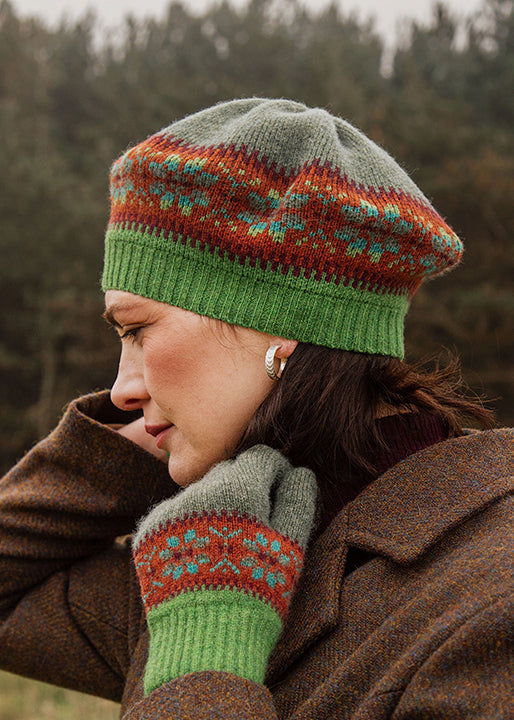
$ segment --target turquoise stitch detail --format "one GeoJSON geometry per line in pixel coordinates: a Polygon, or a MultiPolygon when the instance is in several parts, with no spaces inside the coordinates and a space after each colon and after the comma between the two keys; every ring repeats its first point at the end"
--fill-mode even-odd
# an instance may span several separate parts
{"type": "Polygon", "coordinates": [[[352,257],[354,257],[358,254],[362,253],[365,249],[367,245],[367,241],[362,238],[358,238],[350,242],[349,242],[346,250],[346,254],[352,257]]]}
{"type": "Polygon", "coordinates": [[[228,568],[236,574],[240,574],[240,570],[227,558],[224,558],[211,568],[210,567],[210,572],[214,572],[218,569],[223,567],[222,572],[227,572],[228,568]]]}
{"type": "Polygon", "coordinates": [[[434,255],[428,255],[420,258],[419,263],[427,269],[424,272],[425,274],[433,271],[437,266],[437,261],[434,255]]]}
{"type": "Polygon", "coordinates": [[[137,567],[144,567],[145,565],[149,566],[156,552],[156,547],[154,546],[151,553],[150,554],[146,554],[144,555],[142,560],[138,561],[136,564],[137,567]]]}
{"type": "Polygon", "coordinates": [[[219,176],[208,172],[204,172],[200,173],[199,178],[203,185],[209,187],[215,184],[219,180],[219,176]]]}
{"type": "Polygon", "coordinates": [[[309,195],[302,193],[291,193],[286,195],[286,201],[284,204],[288,206],[291,204],[293,207],[297,207],[300,205],[304,205],[308,203],[310,198],[309,195]]]}
{"type": "Polygon", "coordinates": [[[127,193],[134,190],[133,182],[129,178],[124,182],[119,184],[114,188],[112,192],[112,196],[116,201],[120,200],[124,203],[126,199],[127,193]]]}
{"type": "Polygon", "coordinates": [[[281,553],[278,558],[278,561],[281,565],[285,566],[289,566],[290,562],[290,558],[286,555],[282,553],[281,553]]]}
{"type": "Polygon", "coordinates": [[[362,222],[362,213],[359,208],[357,208],[351,205],[342,205],[340,209],[341,214],[343,214],[347,220],[352,221],[362,222]]]}
{"type": "MultiPolygon", "coordinates": [[[[348,228],[344,228],[342,229],[338,229],[333,232],[333,237],[336,239],[344,241],[348,240],[349,233],[348,228]]],[[[352,242],[356,242],[355,240],[352,242]]]]}
{"type": "Polygon", "coordinates": [[[245,537],[242,541],[243,545],[251,551],[257,552],[258,550],[258,546],[256,542],[246,538],[245,537]]]}
{"type": "MultiPolygon", "coordinates": [[[[143,603],[146,603],[149,597],[151,597],[153,590],[153,588],[146,593],[142,596],[143,603]]],[[[158,587],[160,588],[164,587],[164,584],[154,580],[152,580],[152,586],[158,587]]]]}
{"type": "MultiPolygon", "coordinates": [[[[246,222],[250,224],[255,224],[255,222],[260,216],[254,213],[246,212],[241,212],[236,216],[237,220],[242,220],[240,221],[246,222]]],[[[264,225],[267,223],[259,223],[264,225]]]]}
{"type": "Polygon", "coordinates": [[[166,541],[167,545],[171,548],[174,548],[179,546],[180,542],[179,538],[176,536],[172,535],[172,536],[167,537],[166,541]]]}
{"type": "Polygon", "coordinates": [[[194,159],[187,160],[184,164],[183,171],[189,174],[194,174],[198,172],[203,168],[207,161],[207,158],[192,158],[194,159]]]}
{"type": "Polygon", "coordinates": [[[286,233],[286,229],[281,227],[281,223],[278,221],[271,221],[269,227],[269,235],[271,239],[277,242],[282,243],[284,242],[285,235],[286,233]]]}
{"type": "MultiPolygon", "coordinates": [[[[418,227],[420,234],[424,237],[429,231],[429,229],[423,221],[422,219],[417,216],[414,216],[414,219],[418,227]]],[[[418,242],[422,242],[422,238],[419,238],[418,242]]]]}
{"type": "Polygon", "coordinates": [[[397,205],[387,205],[383,207],[384,215],[384,219],[390,222],[394,222],[400,218],[400,211],[397,205]]]}
{"type": "Polygon", "coordinates": [[[275,574],[271,572],[267,572],[266,579],[267,584],[273,589],[274,588],[276,584],[278,579],[276,575],[275,574]]]}
{"type": "Polygon", "coordinates": [[[193,562],[189,562],[191,563],[187,563],[186,566],[187,571],[191,574],[196,574],[198,571],[198,564],[193,562]]]}
{"type": "Polygon", "coordinates": [[[189,529],[184,535],[184,540],[186,543],[191,542],[196,539],[196,534],[195,529],[189,529]]]}
{"type": "Polygon", "coordinates": [[[196,538],[196,542],[195,544],[197,548],[201,548],[205,547],[209,545],[210,539],[208,536],[206,536],[202,538],[196,538]]]}
{"type": "Polygon", "coordinates": [[[413,223],[402,219],[400,219],[394,223],[395,231],[397,231],[401,234],[407,234],[411,232],[413,228],[413,223]]]}
{"type": "Polygon", "coordinates": [[[161,209],[167,209],[173,205],[175,198],[175,194],[171,192],[167,192],[162,195],[160,203],[161,209]]]}
{"type": "Polygon", "coordinates": [[[263,578],[264,574],[264,568],[260,567],[256,567],[252,572],[252,579],[254,579],[259,580],[263,578]]]}
{"type": "Polygon", "coordinates": [[[149,188],[149,192],[156,195],[162,195],[165,191],[166,187],[164,183],[160,182],[156,182],[158,183],[153,183],[149,188]]]}
{"type": "Polygon", "coordinates": [[[445,248],[452,249],[454,248],[454,239],[449,235],[442,230],[440,235],[432,235],[432,245],[435,250],[444,250],[445,248]]]}
{"type": "Polygon", "coordinates": [[[271,208],[276,209],[280,207],[281,198],[279,192],[272,189],[265,198],[255,192],[250,193],[248,196],[250,203],[261,213],[271,208]]]}
{"type": "Polygon", "coordinates": [[[273,551],[277,552],[280,551],[281,547],[281,545],[280,541],[276,540],[273,540],[270,545],[270,549],[273,551]]]}
{"type": "Polygon", "coordinates": [[[399,243],[394,241],[388,241],[385,246],[385,249],[389,252],[396,254],[398,254],[400,247],[399,243]]]}
{"type": "MultiPolygon", "coordinates": [[[[248,198],[252,205],[259,209],[260,211],[264,211],[268,208],[268,204],[266,201],[266,199],[254,192],[249,194],[248,198]]],[[[279,206],[279,203],[274,206],[277,207],[279,206]]]]}
{"type": "Polygon", "coordinates": [[[163,164],[154,161],[150,162],[148,167],[150,172],[157,177],[165,178],[168,173],[166,168],[163,164]]]}
{"type": "Polygon", "coordinates": [[[366,214],[371,217],[378,218],[379,216],[379,212],[377,207],[368,201],[364,200],[361,200],[360,203],[361,207],[365,210],[366,214]]]}
{"type": "Polygon", "coordinates": [[[372,242],[368,252],[368,255],[371,261],[375,263],[379,262],[383,254],[384,249],[380,243],[376,242],[372,242]]]}
{"type": "Polygon", "coordinates": [[[179,207],[184,215],[188,216],[192,213],[193,203],[190,198],[184,195],[180,195],[178,203],[179,207]]]}
{"type": "Polygon", "coordinates": [[[280,207],[281,197],[279,192],[275,189],[270,189],[266,198],[268,201],[271,207],[276,209],[280,207]]]}
{"type": "Polygon", "coordinates": [[[262,534],[257,532],[256,537],[256,542],[263,547],[267,547],[268,543],[267,538],[262,534]]]}
{"type": "Polygon", "coordinates": [[[250,236],[254,237],[258,234],[263,232],[266,228],[268,223],[264,222],[260,222],[250,226],[247,231],[250,236]]]}
{"type": "MultiPolygon", "coordinates": [[[[289,213],[282,215],[280,222],[288,228],[296,230],[305,230],[305,222],[300,216],[293,212],[289,212],[289,213]]],[[[318,234],[323,234],[320,228],[318,228],[318,234]]]]}
{"type": "Polygon", "coordinates": [[[225,525],[220,533],[215,527],[209,526],[209,529],[211,532],[219,537],[227,538],[231,538],[242,533],[242,529],[240,528],[228,533],[228,529],[225,525]]]}
{"type": "Polygon", "coordinates": [[[172,172],[177,171],[179,167],[182,159],[179,154],[170,154],[167,158],[163,164],[163,167],[167,168],[167,170],[172,172]]]}

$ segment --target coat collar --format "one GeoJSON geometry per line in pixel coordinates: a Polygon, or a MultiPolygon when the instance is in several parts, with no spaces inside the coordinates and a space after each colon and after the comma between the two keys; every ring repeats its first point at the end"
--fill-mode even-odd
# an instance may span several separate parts
{"type": "Polygon", "coordinates": [[[511,492],[514,487],[514,430],[506,429],[483,432],[476,432],[432,446],[410,456],[390,469],[364,490],[348,507],[348,544],[401,563],[414,562],[449,530],[497,499],[511,492]]]}
{"type": "Polygon", "coordinates": [[[280,640],[273,653],[268,667],[267,684],[271,687],[291,663],[305,652],[308,646],[337,625],[341,592],[348,549],[354,547],[388,558],[394,562],[405,564],[415,561],[449,530],[497,499],[514,490],[514,431],[506,429],[473,433],[432,446],[406,458],[365,488],[335,519],[323,534],[314,542],[307,555],[304,571],[280,640]]]}

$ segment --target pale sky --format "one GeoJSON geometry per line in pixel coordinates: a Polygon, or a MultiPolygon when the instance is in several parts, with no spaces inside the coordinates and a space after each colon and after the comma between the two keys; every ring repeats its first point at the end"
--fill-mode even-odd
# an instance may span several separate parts
{"type": "MultiPolygon", "coordinates": [[[[64,13],[70,19],[79,17],[89,8],[95,10],[102,23],[107,26],[119,24],[123,17],[129,12],[140,19],[147,16],[162,17],[170,0],[10,0],[16,11],[20,15],[36,14],[53,24],[61,19],[64,13]]],[[[366,19],[372,16],[376,18],[376,27],[383,35],[388,45],[394,44],[399,24],[407,18],[425,21],[429,19],[435,0],[338,0],[344,13],[355,13],[360,19],[366,19]]],[[[459,15],[468,15],[481,8],[482,0],[444,0],[446,6],[459,15]]],[[[210,4],[209,0],[184,0],[183,4],[192,10],[200,12],[210,4]]],[[[328,0],[303,0],[303,4],[314,10],[320,9],[327,4],[328,0]]],[[[231,0],[233,5],[240,6],[245,0],[231,0]]]]}

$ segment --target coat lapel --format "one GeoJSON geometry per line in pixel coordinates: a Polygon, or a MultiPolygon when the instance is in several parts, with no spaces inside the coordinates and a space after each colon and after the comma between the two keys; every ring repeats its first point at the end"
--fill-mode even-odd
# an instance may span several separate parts
{"type": "Polygon", "coordinates": [[[289,613],[280,639],[270,659],[267,676],[266,685],[271,685],[282,672],[297,658],[302,655],[310,644],[337,625],[339,610],[339,600],[348,548],[346,541],[347,531],[347,513],[343,510],[331,524],[329,528],[312,544],[307,554],[303,573],[293,599],[289,613]]]}
{"type": "Polygon", "coordinates": [[[388,558],[398,563],[409,563],[419,558],[439,539],[451,529],[489,504],[513,490],[514,432],[510,430],[495,430],[467,435],[432,446],[408,457],[385,473],[363,491],[348,507],[348,533],[347,542],[351,545],[388,558]]]}
{"type": "Polygon", "coordinates": [[[450,529],[498,498],[513,490],[514,432],[509,429],[472,434],[434,445],[406,458],[365,488],[355,500],[348,504],[309,549],[303,573],[282,634],[269,662],[266,684],[272,686],[292,663],[305,652],[310,645],[337,626],[340,610],[340,600],[348,549],[353,547],[406,564],[417,559],[450,529]]]}

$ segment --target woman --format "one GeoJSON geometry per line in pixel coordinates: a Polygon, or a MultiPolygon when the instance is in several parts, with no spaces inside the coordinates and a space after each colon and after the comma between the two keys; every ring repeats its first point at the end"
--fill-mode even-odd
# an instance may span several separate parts
{"type": "Polygon", "coordinates": [[[285,100],[246,99],[222,104],[181,120],[126,152],[111,170],[112,211],[107,233],[103,280],[107,319],[122,337],[119,373],[111,393],[89,396],[71,405],[58,428],[7,475],[1,486],[2,656],[4,668],[121,701],[123,718],[419,718],[508,717],[513,658],[509,652],[509,494],[511,490],[512,431],[463,432],[462,415],[490,425],[490,413],[456,393],[448,371],[426,374],[403,363],[403,320],[411,298],[422,280],[447,270],[460,259],[461,242],[408,177],[389,156],[348,123],[325,112],[285,100]],[[131,549],[115,538],[135,531],[131,549]]]}

